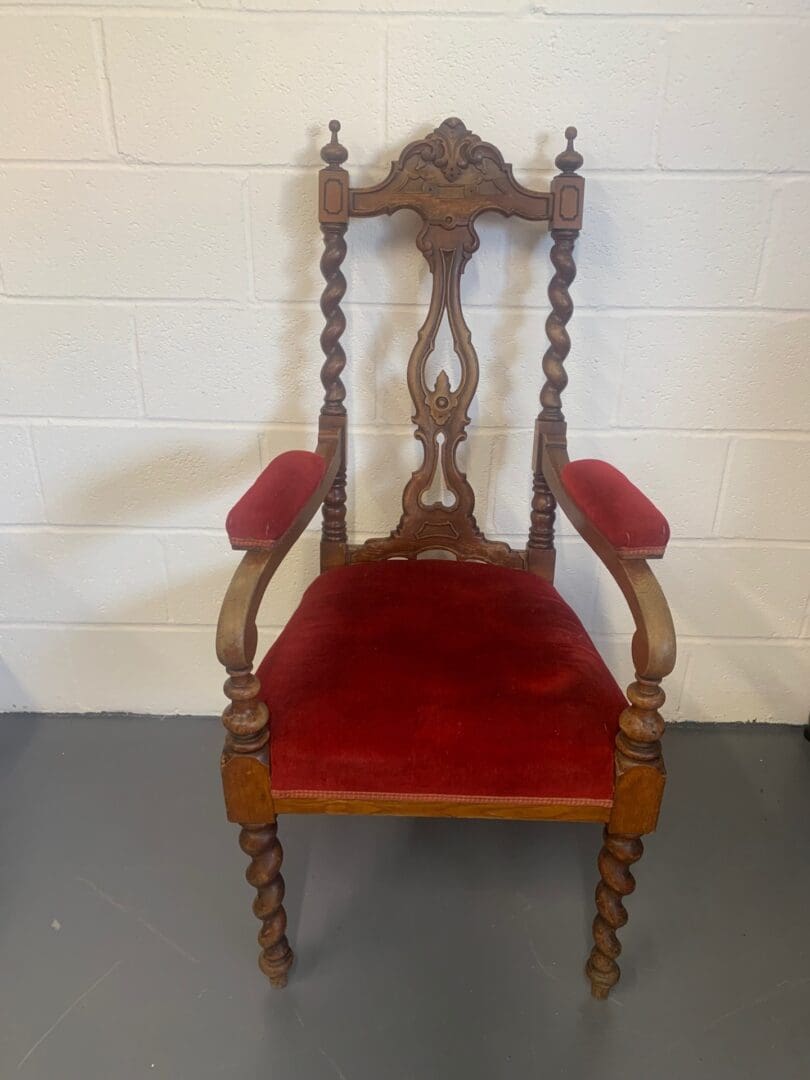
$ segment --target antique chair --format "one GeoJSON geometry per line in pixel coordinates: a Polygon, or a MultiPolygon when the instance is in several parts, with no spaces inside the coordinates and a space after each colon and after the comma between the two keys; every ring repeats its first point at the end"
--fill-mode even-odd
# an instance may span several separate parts
{"type": "Polygon", "coordinates": [[[259,965],[274,986],[284,986],[294,957],[287,940],[277,816],[284,813],[367,813],[603,822],[604,828],[588,974],[594,996],[604,999],[619,978],[617,934],[628,917],[621,899],[635,888],[630,867],[643,853],[641,836],[655,829],[665,781],[661,681],[675,665],[675,637],[668,606],[646,559],[662,557],[670,534],[664,516],[622,474],[600,460],[569,461],[561,399],[565,385],[574,243],[581,226],[584,185],[572,127],[547,193],[520,186],[498,150],[451,117],[430,135],[407,146],[381,184],[352,188],[334,120],[319,182],[319,218],[323,237],[323,402],[316,450],[286,452],[272,461],[227,517],[230,546],[245,553],[226,593],[217,631],[217,655],[227,670],[226,740],[221,765],[228,819],[241,825],[240,845],[251,860],[246,877],[258,894],[252,909],[261,922],[259,965]],[[461,307],[460,276],[478,246],[475,218],[489,211],[550,224],[554,272],[548,292],[551,304],[532,466],[533,485],[526,550],[486,539],[473,517],[474,493],[456,460],[478,379],[478,363],[461,307]],[[408,364],[407,378],[423,460],[404,488],[402,519],[389,536],[351,544],[346,529],[346,411],[342,350],[345,238],[349,219],[393,213],[405,207],[423,220],[416,242],[432,271],[432,298],[408,364]],[[636,628],[632,648],[636,677],[624,697],[575,614],[554,589],[554,517],[558,505],[606,566],[629,602],[636,628]],[[321,571],[254,675],[257,609],[278,565],[322,505],[321,571]],[[443,370],[431,387],[425,368],[446,312],[462,375],[455,387],[443,370]],[[422,500],[439,468],[454,502],[422,500]]]}

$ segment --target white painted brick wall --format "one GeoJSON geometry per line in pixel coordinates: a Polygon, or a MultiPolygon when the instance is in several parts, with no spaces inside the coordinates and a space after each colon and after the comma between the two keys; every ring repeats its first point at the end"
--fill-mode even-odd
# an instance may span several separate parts
{"type": "MultiPolygon", "coordinates": [[[[235,559],[222,528],[228,507],[276,452],[311,445],[319,401],[320,251],[314,196],[318,155],[330,117],[340,116],[355,182],[373,182],[406,141],[454,113],[502,148],[525,183],[546,185],[565,125],[577,123],[588,182],[566,400],[574,456],[602,456],[627,472],[668,513],[675,536],[660,571],[680,632],[680,661],[668,684],[668,715],[677,719],[803,722],[810,705],[810,272],[810,2],[804,0],[250,0],[0,0],[0,708],[212,713],[220,707],[222,675],[213,657],[213,623],[235,559]]],[[[464,294],[483,372],[471,438],[463,451],[484,528],[520,543],[527,529],[531,435],[544,346],[549,238],[524,222],[482,221],[480,250],[464,276],[464,294]]],[[[391,527],[399,515],[400,484],[417,459],[403,369],[430,287],[409,215],[352,224],[349,234],[346,380],[352,426],[349,516],[359,538],[391,527]]],[[[570,528],[561,524],[558,583],[622,682],[630,679],[630,619],[614,584],[570,528]]],[[[261,615],[263,643],[270,643],[317,568],[317,522],[280,570],[261,615]]]]}
{"type": "Polygon", "coordinates": [[[128,424],[116,426],[77,424],[63,425],[56,423],[34,426],[32,432],[45,504],[45,519],[54,524],[160,528],[166,526],[221,528],[230,505],[258,474],[260,467],[258,439],[254,432],[233,428],[128,424]]]}
{"type": "Polygon", "coordinates": [[[101,92],[101,79],[96,50],[96,24],[88,19],[66,18],[35,19],[9,15],[4,18],[0,46],[0,99],[3,103],[4,119],[0,132],[0,155],[4,159],[107,159],[113,147],[107,136],[104,98],[101,92]]]}
{"type": "Polygon", "coordinates": [[[122,307],[32,303],[0,303],[0,413],[4,415],[55,417],[137,417],[142,414],[140,381],[138,376],[132,310],[122,307]],[[93,394],[87,394],[88,385],[93,385],[93,394]]]}
{"type": "Polygon", "coordinates": [[[136,170],[126,166],[119,168],[55,168],[9,167],[0,171],[0,259],[6,291],[11,295],[126,297],[243,298],[247,293],[248,277],[242,209],[242,180],[234,175],[195,170],[136,170]]]}
{"type": "Polygon", "coordinates": [[[345,115],[356,110],[356,161],[376,160],[384,143],[385,109],[385,26],[359,18],[293,20],[243,19],[169,20],[158,17],[145,19],[112,19],[104,20],[107,61],[119,149],[137,160],[222,164],[265,164],[271,144],[282,150],[288,163],[320,165],[319,149],[324,139],[318,115],[328,85],[332,110],[345,115]],[[342,58],[363,56],[363,108],[358,110],[357,69],[342,58]],[[179,108],[166,108],[171,101],[185,104],[179,108]],[[319,70],[319,79],[310,78],[313,70],[319,70]],[[312,119],[301,124],[302,115],[312,119]]]}

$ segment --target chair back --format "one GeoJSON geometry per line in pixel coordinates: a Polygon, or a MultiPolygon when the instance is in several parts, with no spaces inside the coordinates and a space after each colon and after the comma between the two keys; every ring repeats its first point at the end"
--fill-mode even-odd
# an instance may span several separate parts
{"type": "Polygon", "coordinates": [[[554,242],[551,257],[556,271],[548,292],[553,308],[547,327],[551,344],[542,363],[547,379],[541,395],[541,419],[563,422],[559,396],[566,382],[563,362],[570,346],[565,326],[572,312],[568,286],[575,275],[572,247],[581,226],[584,182],[576,173],[583,159],[573,146],[576,129],[567,129],[567,149],[555,159],[560,172],[547,191],[533,191],[519,184],[497,147],[480,139],[457,118],[447,118],[433,133],[406,146],[384,180],[372,187],[352,188],[343,165],[348,154],[338,141],[339,123],[331,121],[332,141],[321,150],[326,166],[320,173],[319,218],[326,243],[321,268],[327,283],[321,302],[327,324],[320,340],[326,357],[322,373],[325,397],[320,426],[342,433],[344,462],[324,507],[324,565],[380,559],[424,557],[439,550],[461,560],[477,560],[533,570],[549,578],[553,572],[553,498],[545,483],[537,449],[533,465],[534,490],[527,550],[513,550],[508,544],[486,539],[474,517],[475,494],[458,461],[458,448],[468,435],[469,411],[479,380],[479,364],[461,303],[461,276],[480,243],[474,226],[480,214],[492,212],[550,224],[554,242]],[[408,362],[407,383],[413,405],[414,435],[423,447],[422,462],[405,485],[401,519],[390,535],[348,546],[345,529],[345,391],[340,376],[346,360],[339,339],[346,323],[339,305],[347,287],[340,269],[346,249],[344,236],[349,219],[389,215],[403,209],[415,210],[422,222],[415,242],[427,261],[433,278],[430,302],[408,362]],[[428,362],[446,317],[459,367],[452,381],[445,369],[428,378],[428,362]]]}

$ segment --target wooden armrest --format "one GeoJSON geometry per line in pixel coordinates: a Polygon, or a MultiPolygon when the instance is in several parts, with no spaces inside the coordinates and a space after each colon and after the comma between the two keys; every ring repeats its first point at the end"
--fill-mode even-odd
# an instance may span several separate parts
{"type": "Polygon", "coordinates": [[[303,451],[288,451],[272,460],[255,482],[233,507],[227,516],[226,527],[232,548],[240,550],[271,549],[295,521],[297,515],[319,487],[326,470],[327,460],[317,452],[303,451]]]}
{"type": "MultiPolygon", "coordinates": [[[[670,610],[661,588],[646,561],[642,550],[619,546],[606,534],[610,531],[604,517],[597,522],[594,514],[587,514],[580,504],[584,499],[572,497],[569,468],[576,463],[569,462],[564,431],[541,434],[543,474],[555,499],[576,530],[596,553],[618,584],[628,603],[636,625],[632,648],[637,677],[658,681],[673,671],[676,657],[676,638],[670,610]],[[570,478],[567,484],[563,474],[570,478]]],[[[658,515],[656,508],[616,470],[612,470],[658,515]]],[[[660,529],[660,523],[653,515],[651,519],[660,529]]]]}
{"type": "MultiPolygon", "coordinates": [[[[272,542],[247,550],[228,587],[219,616],[216,640],[217,656],[230,675],[224,688],[230,703],[223,713],[223,722],[227,731],[221,762],[221,773],[229,820],[241,823],[266,823],[276,820],[270,785],[268,749],[269,732],[267,707],[260,698],[261,685],[252,668],[257,646],[256,616],[268,584],[279,565],[324,500],[339,469],[342,450],[342,433],[322,430],[316,452],[325,464],[316,462],[308,467],[322,476],[303,502],[300,489],[296,492],[294,512],[287,509],[284,526],[272,542]]],[[[260,499],[255,509],[264,509],[260,499]]],[[[276,520],[281,521],[285,516],[279,513],[276,520]]]]}
{"type": "Polygon", "coordinates": [[[332,484],[340,463],[340,437],[322,437],[315,452],[291,452],[273,460],[256,483],[236,505],[228,516],[232,547],[239,549],[244,545],[231,534],[233,529],[246,521],[263,519],[266,536],[253,539],[231,580],[221,607],[217,630],[217,657],[230,672],[250,669],[257,646],[256,616],[268,584],[279,565],[323,502],[332,484]],[[294,469],[308,482],[285,490],[284,485],[289,476],[289,454],[302,455],[294,469]],[[232,519],[236,510],[241,511],[234,527],[232,519]],[[279,492],[279,502],[273,505],[272,495],[279,492]]]}
{"type": "Polygon", "coordinates": [[[569,464],[564,421],[538,422],[543,476],[558,504],[582,537],[596,553],[618,584],[627,601],[635,622],[632,650],[636,678],[627,688],[628,705],[619,718],[619,732],[616,738],[614,799],[608,830],[618,836],[640,836],[655,830],[665,781],[665,771],[660,742],[665,723],[659,711],[666,698],[660,683],[673,669],[676,658],[676,638],[670,610],[656,577],[643,557],[620,549],[606,534],[610,530],[604,517],[598,522],[573,497],[562,476],[569,464]]]}
{"type": "Polygon", "coordinates": [[[667,520],[654,504],[618,470],[603,461],[585,459],[568,462],[561,471],[560,480],[567,494],[577,507],[613,545],[620,558],[662,558],[671,533],[667,520]]]}

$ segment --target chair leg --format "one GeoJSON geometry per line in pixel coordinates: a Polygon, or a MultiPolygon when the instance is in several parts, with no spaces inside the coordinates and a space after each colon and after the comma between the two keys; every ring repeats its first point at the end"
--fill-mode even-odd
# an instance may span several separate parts
{"type": "Polygon", "coordinates": [[[635,880],[629,868],[643,853],[643,845],[640,837],[613,835],[605,828],[603,836],[603,846],[600,852],[598,863],[601,879],[596,889],[596,900],[597,912],[593,925],[594,945],[585,970],[590,980],[592,995],[598,999],[605,999],[620,977],[620,970],[616,960],[622,949],[615,932],[627,923],[628,915],[621,899],[635,889],[635,880]]]}
{"type": "Polygon", "coordinates": [[[282,903],[285,890],[284,880],[280,872],[283,855],[281,845],[277,838],[277,825],[274,821],[266,824],[242,826],[239,838],[241,849],[252,858],[245,875],[248,881],[259,893],[253,903],[254,914],[263,922],[257,938],[262,950],[259,957],[259,966],[274,987],[286,987],[288,974],[294,958],[286,936],[286,914],[282,903]]]}

